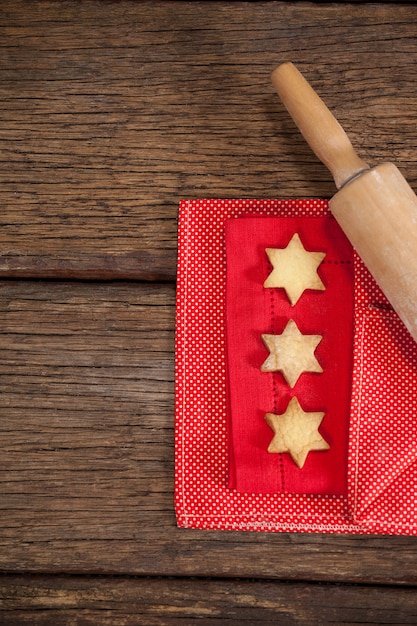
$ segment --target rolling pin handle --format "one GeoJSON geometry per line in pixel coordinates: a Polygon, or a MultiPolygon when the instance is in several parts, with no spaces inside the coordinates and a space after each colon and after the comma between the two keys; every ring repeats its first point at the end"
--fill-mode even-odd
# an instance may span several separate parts
{"type": "Polygon", "coordinates": [[[286,62],[276,68],[272,74],[271,79],[284,105],[313,151],[332,173],[337,189],[341,188],[344,184],[369,167],[355,152],[350,141],[342,127],[318,95],[291,62],[286,62]]]}

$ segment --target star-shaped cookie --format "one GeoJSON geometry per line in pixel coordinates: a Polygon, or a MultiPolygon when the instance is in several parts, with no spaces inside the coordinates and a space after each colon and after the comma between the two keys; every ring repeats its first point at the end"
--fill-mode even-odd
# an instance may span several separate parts
{"type": "Polygon", "coordinates": [[[324,416],[324,412],[315,412],[307,413],[303,411],[296,397],[293,397],[289,403],[284,414],[277,415],[272,413],[268,413],[264,416],[268,424],[274,432],[274,436],[268,448],[268,452],[273,453],[281,453],[288,452],[298,467],[302,468],[310,451],[327,450],[330,446],[321,435],[318,430],[324,416]]]}
{"type": "Polygon", "coordinates": [[[317,272],[318,268],[327,253],[323,252],[308,252],[304,247],[297,232],[295,233],[286,248],[266,248],[266,252],[273,269],[267,278],[264,283],[264,287],[284,288],[293,307],[306,289],[321,290],[326,289],[317,272]]]}
{"type": "Polygon", "coordinates": [[[266,334],[262,334],[262,339],[270,354],[261,367],[261,371],[266,372],[280,371],[283,375],[290,387],[294,387],[298,379],[303,372],[314,372],[321,373],[323,370],[314,353],[322,338],[322,335],[303,335],[299,330],[296,324],[293,320],[289,320],[282,334],[278,335],[266,334]]]}

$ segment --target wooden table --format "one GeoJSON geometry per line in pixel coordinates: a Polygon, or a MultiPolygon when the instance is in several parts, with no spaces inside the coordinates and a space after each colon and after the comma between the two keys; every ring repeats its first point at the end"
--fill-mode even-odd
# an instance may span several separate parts
{"type": "Polygon", "coordinates": [[[0,624],[209,624],[417,623],[417,542],[416,538],[197,531],[176,528],[173,501],[174,324],[178,201],[182,198],[213,197],[330,197],[335,189],[329,173],[311,153],[281,105],[270,83],[269,74],[281,61],[291,59],[305,72],[344,126],[362,157],[373,164],[393,159],[417,190],[417,8],[410,3],[203,2],[3,0],[0,7],[0,179],[1,183],[0,272],[0,511],[0,624]]]}

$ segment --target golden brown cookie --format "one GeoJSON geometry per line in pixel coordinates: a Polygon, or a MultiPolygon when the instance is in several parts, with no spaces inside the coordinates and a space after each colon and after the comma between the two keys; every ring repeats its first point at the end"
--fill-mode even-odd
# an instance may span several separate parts
{"type": "Polygon", "coordinates": [[[293,320],[289,320],[282,334],[278,335],[266,334],[262,334],[262,339],[270,354],[261,367],[262,372],[267,372],[280,371],[289,385],[293,388],[298,379],[303,372],[314,372],[321,373],[323,370],[314,353],[322,338],[322,335],[303,335],[299,330],[296,324],[293,320]]]}
{"type": "Polygon", "coordinates": [[[264,283],[264,287],[284,288],[293,307],[306,289],[321,290],[326,289],[317,272],[318,268],[325,256],[325,252],[308,252],[304,247],[297,232],[292,238],[286,248],[267,248],[266,252],[273,269],[267,278],[264,283]]]}
{"type": "Polygon", "coordinates": [[[268,452],[273,453],[283,453],[288,452],[298,467],[302,468],[310,451],[326,450],[330,448],[329,444],[323,438],[318,429],[325,414],[322,412],[315,412],[307,413],[303,411],[296,397],[293,397],[289,403],[284,414],[277,415],[272,413],[268,413],[264,416],[268,424],[274,432],[274,436],[268,448],[268,452]]]}

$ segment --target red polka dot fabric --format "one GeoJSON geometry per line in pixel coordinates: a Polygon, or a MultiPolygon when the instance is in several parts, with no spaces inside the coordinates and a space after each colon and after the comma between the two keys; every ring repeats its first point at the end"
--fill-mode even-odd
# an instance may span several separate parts
{"type": "Polygon", "coordinates": [[[353,352],[346,478],[348,487],[343,494],[328,494],[239,492],[228,483],[230,468],[234,462],[228,423],[227,365],[226,356],[226,265],[225,228],[228,220],[241,216],[298,217],[315,217],[329,215],[327,200],[233,200],[182,200],[179,214],[176,353],[175,474],[175,506],[178,526],[188,528],[282,532],[346,533],[417,535],[417,393],[417,347],[358,257],[354,254],[353,352]]]}

